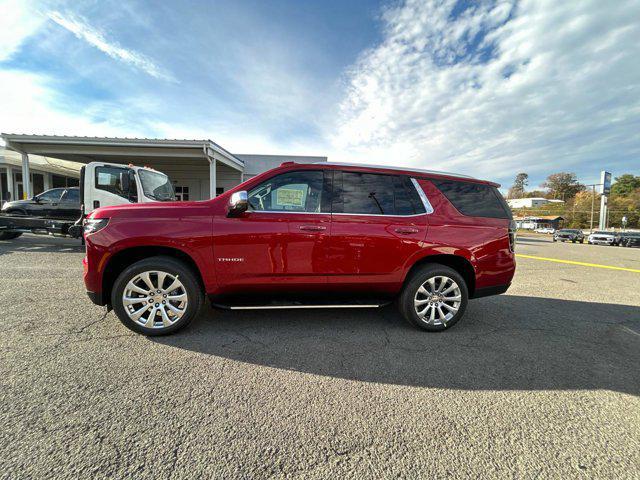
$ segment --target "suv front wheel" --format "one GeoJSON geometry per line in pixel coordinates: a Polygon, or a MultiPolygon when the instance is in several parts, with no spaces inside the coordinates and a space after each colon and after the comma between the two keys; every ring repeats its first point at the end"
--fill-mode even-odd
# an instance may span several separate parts
{"type": "Polygon", "coordinates": [[[117,278],[112,289],[111,303],[117,316],[126,327],[139,333],[150,336],[165,335],[181,329],[188,325],[199,312],[203,302],[202,290],[194,274],[185,264],[170,257],[158,256],[141,260],[126,268],[117,278]]]}
{"type": "Polygon", "coordinates": [[[438,264],[430,264],[422,267],[412,274],[411,278],[406,283],[399,298],[399,305],[401,312],[408,322],[421,329],[429,331],[442,331],[454,325],[463,315],[468,302],[468,288],[462,276],[456,271],[449,267],[438,264]]]}

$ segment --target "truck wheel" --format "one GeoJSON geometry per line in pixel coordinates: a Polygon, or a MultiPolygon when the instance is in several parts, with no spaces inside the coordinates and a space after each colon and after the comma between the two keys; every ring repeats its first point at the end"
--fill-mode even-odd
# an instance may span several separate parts
{"type": "Polygon", "coordinates": [[[111,295],[111,304],[117,316],[126,327],[132,330],[149,336],[166,335],[177,331],[189,324],[198,313],[203,303],[203,291],[194,274],[185,264],[170,257],[156,256],[136,262],[124,270],[115,281],[111,295]]]}
{"type": "Polygon", "coordinates": [[[407,321],[418,328],[428,331],[441,331],[451,327],[463,316],[468,302],[468,289],[465,281],[459,273],[449,267],[438,264],[430,264],[420,268],[407,280],[399,297],[399,309],[407,321]]]}
{"type": "Polygon", "coordinates": [[[20,237],[22,234],[22,232],[0,232],[0,240],[9,240],[20,237]]]}

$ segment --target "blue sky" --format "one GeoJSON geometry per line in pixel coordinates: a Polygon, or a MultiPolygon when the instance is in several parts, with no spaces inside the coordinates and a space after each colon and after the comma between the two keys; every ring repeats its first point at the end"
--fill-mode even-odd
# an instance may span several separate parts
{"type": "Polygon", "coordinates": [[[539,0],[473,2],[413,0],[374,1],[240,0],[172,2],[120,1],[50,1],[0,0],[0,89],[3,93],[0,130],[6,132],[81,135],[211,138],[233,152],[329,155],[330,160],[404,165],[465,173],[498,181],[508,187],[517,171],[528,171],[532,189],[553,171],[574,171],[584,183],[597,181],[600,169],[640,174],[640,2],[563,2],[539,0]]]}

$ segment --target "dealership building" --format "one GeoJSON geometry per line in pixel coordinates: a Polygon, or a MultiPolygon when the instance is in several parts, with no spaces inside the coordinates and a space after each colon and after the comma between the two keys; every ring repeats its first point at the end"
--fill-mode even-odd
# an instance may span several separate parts
{"type": "Polygon", "coordinates": [[[95,161],[151,167],[168,175],[174,185],[179,200],[202,200],[215,197],[245,180],[286,162],[307,163],[327,162],[327,157],[317,156],[264,155],[258,154],[233,154],[211,140],[190,140],[54,136],[3,134],[2,138],[7,146],[0,153],[0,191],[2,200],[25,198],[30,198],[50,188],[77,186],[82,165],[95,161]]]}

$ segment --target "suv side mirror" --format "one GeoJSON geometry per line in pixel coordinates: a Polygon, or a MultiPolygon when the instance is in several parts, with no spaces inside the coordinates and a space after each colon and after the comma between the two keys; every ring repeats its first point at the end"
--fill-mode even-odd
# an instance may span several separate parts
{"type": "Polygon", "coordinates": [[[248,210],[249,203],[248,202],[248,196],[247,191],[239,191],[233,193],[230,198],[228,206],[228,217],[234,217],[238,216],[244,212],[248,210]]]}

